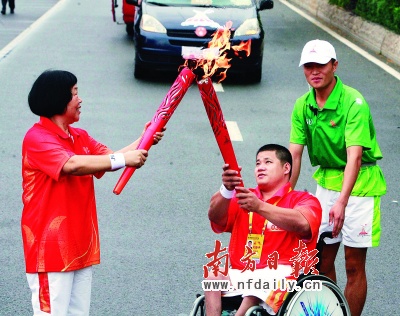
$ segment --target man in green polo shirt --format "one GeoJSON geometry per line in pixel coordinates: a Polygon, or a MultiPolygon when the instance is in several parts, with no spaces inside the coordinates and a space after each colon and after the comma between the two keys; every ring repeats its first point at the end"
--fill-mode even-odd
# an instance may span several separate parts
{"type": "Polygon", "coordinates": [[[323,210],[323,215],[320,232],[332,231],[334,238],[325,242],[329,243],[323,248],[321,271],[336,282],[336,275],[334,263],[341,241],[344,245],[347,280],[345,294],[353,316],[361,315],[366,300],[367,284],[365,268],[367,248],[379,246],[380,234],[380,197],[386,193],[386,182],[377,161],[383,157],[376,139],[376,134],[368,104],[358,91],[343,84],[339,77],[334,75],[338,65],[334,47],[328,41],[314,40],[307,43],[303,49],[299,66],[303,66],[304,73],[311,90],[296,100],[291,119],[290,150],[293,157],[292,186],[295,187],[300,173],[303,150],[306,145],[312,166],[319,166],[313,177],[317,183],[316,195],[320,200],[323,210]]]}

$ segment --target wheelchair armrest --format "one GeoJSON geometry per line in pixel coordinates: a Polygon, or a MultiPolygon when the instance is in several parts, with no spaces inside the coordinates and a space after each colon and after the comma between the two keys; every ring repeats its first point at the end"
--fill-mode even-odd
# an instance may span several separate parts
{"type": "Polygon", "coordinates": [[[325,242],[325,238],[333,239],[332,232],[330,231],[327,232],[323,232],[319,237],[318,244],[317,242],[316,248],[319,252],[319,253],[321,252],[323,247],[326,243],[325,242]]]}
{"type": "Polygon", "coordinates": [[[331,230],[326,232],[323,232],[319,237],[318,244],[317,242],[316,248],[318,251],[317,258],[318,256],[319,261],[316,265],[316,268],[319,272],[322,258],[322,254],[323,246],[326,245],[325,240],[325,238],[329,238],[332,239],[333,237],[331,230]]]}
{"type": "Polygon", "coordinates": [[[333,238],[332,231],[325,231],[327,232],[323,232],[320,236],[320,239],[329,238],[333,238]]]}

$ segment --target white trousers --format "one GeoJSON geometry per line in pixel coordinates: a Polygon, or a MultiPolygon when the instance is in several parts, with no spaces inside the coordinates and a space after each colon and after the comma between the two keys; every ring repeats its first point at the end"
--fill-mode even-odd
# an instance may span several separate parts
{"type": "Polygon", "coordinates": [[[89,316],[91,296],[92,266],[80,270],[65,272],[31,273],[27,273],[27,280],[32,293],[32,305],[35,316],[39,315],[52,316],[89,316]]]}

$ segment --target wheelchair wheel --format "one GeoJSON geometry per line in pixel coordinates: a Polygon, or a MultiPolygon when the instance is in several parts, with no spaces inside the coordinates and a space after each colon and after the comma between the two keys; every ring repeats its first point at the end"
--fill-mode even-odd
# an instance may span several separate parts
{"type": "MultiPolygon", "coordinates": [[[[242,297],[239,295],[235,295],[237,296],[223,296],[221,300],[222,314],[220,315],[228,315],[231,313],[233,313],[239,308],[242,301],[242,297]]],[[[203,295],[198,294],[196,300],[194,301],[192,309],[189,315],[190,316],[205,316],[205,296],[203,295]]]]}
{"type": "Polygon", "coordinates": [[[261,306],[254,306],[250,308],[249,308],[245,314],[245,316],[272,316],[261,306]]]}
{"type": "Polygon", "coordinates": [[[192,309],[190,314],[188,315],[191,316],[203,316],[205,315],[204,296],[205,295],[202,295],[198,294],[196,300],[194,301],[192,309]]]}
{"type": "Polygon", "coordinates": [[[300,280],[297,284],[300,288],[300,290],[296,292],[291,292],[287,297],[278,314],[280,316],[314,315],[350,316],[350,310],[347,302],[339,287],[330,279],[322,275],[308,275],[300,280]],[[310,287],[307,287],[312,284],[315,286],[313,291],[310,287]]]}

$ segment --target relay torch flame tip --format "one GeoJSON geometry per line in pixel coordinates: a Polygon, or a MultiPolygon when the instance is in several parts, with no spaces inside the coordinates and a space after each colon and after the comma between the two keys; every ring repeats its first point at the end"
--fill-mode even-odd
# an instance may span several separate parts
{"type": "MultiPolygon", "coordinates": [[[[228,21],[224,27],[217,29],[209,43],[207,48],[189,49],[182,49],[182,55],[185,60],[184,65],[180,67],[180,73],[153,117],[150,125],[146,130],[137,148],[149,150],[153,143],[153,137],[155,133],[161,131],[172,115],[195,78],[211,125],[216,139],[225,163],[229,164],[231,168],[238,171],[240,177],[240,171],[236,159],[230,138],[216,93],[211,80],[213,76],[219,78],[218,83],[226,78],[226,73],[230,66],[230,54],[238,55],[241,50],[245,52],[246,56],[250,56],[251,41],[243,42],[238,45],[231,45],[231,34],[232,22],[228,21]]],[[[119,195],[137,168],[126,167],[112,192],[119,195]]]]}

